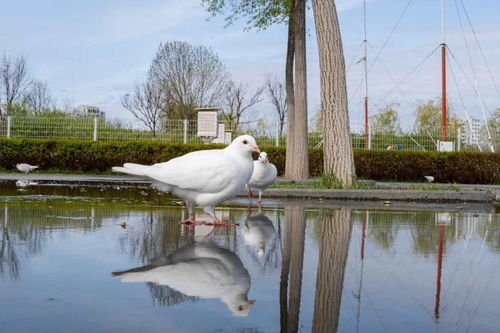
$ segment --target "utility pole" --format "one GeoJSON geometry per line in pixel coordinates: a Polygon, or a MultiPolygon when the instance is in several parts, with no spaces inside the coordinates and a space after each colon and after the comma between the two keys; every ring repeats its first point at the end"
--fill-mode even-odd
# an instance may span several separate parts
{"type": "Polygon", "coordinates": [[[446,141],[447,135],[447,113],[446,100],[447,102],[446,93],[446,53],[445,30],[445,11],[444,0],[441,0],[441,22],[442,38],[441,49],[442,71],[442,116],[441,137],[441,141],[446,141]]]}
{"type": "Polygon", "coordinates": [[[364,125],[365,149],[369,149],[369,132],[368,109],[368,83],[367,78],[368,80],[367,61],[367,33],[366,10],[366,0],[363,1],[364,17],[364,41],[363,39],[364,47],[364,66],[365,86],[364,109],[364,125]]]}

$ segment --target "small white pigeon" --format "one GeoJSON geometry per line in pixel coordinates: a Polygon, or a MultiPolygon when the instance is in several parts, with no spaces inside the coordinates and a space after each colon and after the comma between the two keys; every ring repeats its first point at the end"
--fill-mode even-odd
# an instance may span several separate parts
{"type": "Polygon", "coordinates": [[[267,153],[261,152],[257,161],[254,161],[254,170],[251,178],[247,185],[248,193],[250,200],[253,196],[252,189],[258,190],[259,195],[258,202],[260,206],[262,203],[262,195],[264,191],[274,183],[277,177],[277,170],[275,166],[268,161],[267,153]]]}
{"type": "Polygon", "coordinates": [[[27,174],[32,171],[40,167],[36,166],[34,166],[24,163],[20,163],[22,164],[17,164],[16,167],[19,171],[24,172],[26,174],[27,174]]]}
{"type": "Polygon", "coordinates": [[[427,180],[426,181],[430,183],[434,181],[434,177],[432,176],[425,176],[423,177],[427,180]]]}
{"type": "Polygon", "coordinates": [[[244,225],[242,229],[242,233],[244,238],[245,244],[256,248],[257,255],[260,257],[264,256],[266,248],[266,244],[271,240],[275,239],[276,233],[272,221],[265,215],[259,210],[258,214],[252,215],[248,215],[245,221],[244,225]]]}
{"type": "Polygon", "coordinates": [[[34,186],[38,185],[38,183],[34,181],[26,180],[18,180],[16,181],[16,185],[17,187],[26,188],[24,187],[34,186]]]}
{"type": "Polygon", "coordinates": [[[119,276],[122,282],[151,282],[161,285],[166,285],[188,296],[193,296],[207,299],[218,298],[225,303],[235,316],[247,316],[255,300],[248,300],[248,294],[250,287],[250,275],[237,255],[229,250],[217,246],[213,244],[200,243],[178,249],[168,256],[158,258],[148,265],[119,272],[113,272],[112,276],[119,276]]]}
{"type": "Polygon", "coordinates": [[[163,163],[159,163],[149,166],[131,163],[126,163],[121,167],[113,167],[112,171],[151,178],[163,184],[160,188],[166,192],[172,193],[185,201],[188,209],[189,217],[182,223],[203,224],[204,222],[195,220],[193,210],[196,205],[200,207],[213,219],[213,224],[220,225],[234,225],[230,223],[224,223],[215,216],[215,207],[221,203],[238,195],[245,187],[252,175],[254,166],[252,156],[252,152],[260,152],[255,140],[252,136],[243,135],[238,137],[224,149],[205,150],[192,152],[163,163]]]}

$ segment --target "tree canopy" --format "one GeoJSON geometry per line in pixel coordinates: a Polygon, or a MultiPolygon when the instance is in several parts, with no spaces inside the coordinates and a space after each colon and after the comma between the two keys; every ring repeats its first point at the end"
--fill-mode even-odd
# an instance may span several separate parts
{"type": "Polygon", "coordinates": [[[376,114],[371,117],[371,124],[372,132],[377,133],[381,133],[394,135],[400,132],[400,125],[398,117],[398,113],[397,109],[399,105],[396,103],[392,103],[378,110],[376,114]]]}
{"type": "MultiPolygon", "coordinates": [[[[429,133],[434,134],[441,131],[441,100],[438,98],[418,102],[416,108],[415,113],[416,119],[415,117],[414,130],[418,133],[424,133],[428,131],[429,133]]],[[[451,103],[447,100],[447,127],[454,133],[461,124],[461,123],[454,113],[452,107],[451,103]]]]}
{"type": "Polygon", "coordinates": [[[292,2],[294,0],[201,0],[203,4],[207,7],[207,11],[214,16],[219,15],[224,16],[225,21],[227,26],[234,24],[239,18],[246,17],[246,29],[250,29],[255,28],[259,30],[263,30],[274,24],[286,23],[288,20],[292,2]]]}

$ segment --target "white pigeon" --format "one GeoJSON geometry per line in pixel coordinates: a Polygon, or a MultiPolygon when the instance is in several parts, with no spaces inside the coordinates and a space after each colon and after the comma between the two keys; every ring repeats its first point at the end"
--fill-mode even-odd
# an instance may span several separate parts
{"type": "Polygon", "coordinates": [[[19,187],[24,188],[30,186],[34,186],[38,185],[38,183],[34,181],[24,180],[17,180],[16,182],[16,186],[19,187]]]}
{"type": "Polygon", "coordinates": [[[266,244],[270,241],[275,238],[276,233],[272,222],[269,218],[260,211],[259,210],[258,214],[252,215],[248,215],[246,219],[242,229],[242,233],[244,238],[245,244],[256,248],[257,256],[262,257],[265,253],[266,248],[266,244]]]}
{"type": "Polygon", "coordinates": [[[255,140],[252,136],[243,135],[238,137],[224,149],[205,150],[192,152],[163,163],[159,163],[149,166],[131,163],[126,163],[121,167],[113,167],[112,171],[147,177],[163,183],[162,190],[169,192],[183,199],[188,207],[189,218],[182,223],[200,224],[205,222],[195,220],[193,210],[196,205],[200,207],[213,219],[213,224],[220,225],[234,225],[220,221],[215,214],[215,207],[224,201],[234,197],[243,191],[252,175],[254,166],[251,152],[260,152],[255,140]]]}
{"type": "Polygon", "coordinates": [[[34,166],[24,163],[20,163],[22,164],[17,164],[16,167],[19,171],[24,172],[26,174],[27,174],[32,171],[40,167],[36,166],[34,166]]]}
{"type": "Polygon", "coordinates": [[[158,258],[148,265],[120,272],[112,272],[113,276],[119,276],[122,282],[151,282],[161,285],[166,285],[188,296],[193,296],[207,299],[218,298],[225,303],[234,315],[241,316],[247,316],[255,300],[248,300],[248,294],[250,287],[250,275],[237,255],[229,250],[207,243],[197,243],[189,246],[178,249],[167,257],[158,258]]]}
{"type": "Polygon", "coordinates": [[[252,190],[253,189],[257,190],[259,195],[258,203],[262,205],[262,195],[265,190],[273,184],[277,177],[277,170],[275,166],[268,161],[267,153],[261,152],[257,161],[254,161],[254,170],[252,176],[247,185],[249,197],[251,199],[253,195],[252,190]]]}

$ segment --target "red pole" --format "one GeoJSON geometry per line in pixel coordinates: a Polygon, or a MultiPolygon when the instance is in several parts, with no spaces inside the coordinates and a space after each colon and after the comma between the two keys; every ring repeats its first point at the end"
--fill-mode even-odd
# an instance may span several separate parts
{"type": "Polygon", "coordinates": [[[435,315],[436,319],[439,319],[440,303],[441,280],[442,260],[443,254],[444,232],[444,225],[440,225],[439,228],[439,239],[438,256],[437,277],[436,286],[435,307],[435,315]]]}
{"type": "Polygon", "coordinates": [[[362,230],[361,249],[361,259],[363,262],[364,258],[364,252],[366,233],[366,225],[367,215],[366,217],[367,212],[365,211],[362,216],[362,230]]]}
{"type": "Polygon", "coordinates": [[[444,43],[440,45],[442,46],[441,50],[442,57],[441,55],[442,61],[442,122],[441,137],[441,141],[446,141],[447,135],[447,118],[446,95],[446,43],[445,45],[444,43]]]}
{"type": "Polygon", "coordinates": [[[368,140],[369,136],[368,130],[369,132],[368,125],[368,99],[369,98],[365,97],[364,102],[365,124],[365,149],[367,149],[369,148],[369,144],[368,140]]]}

